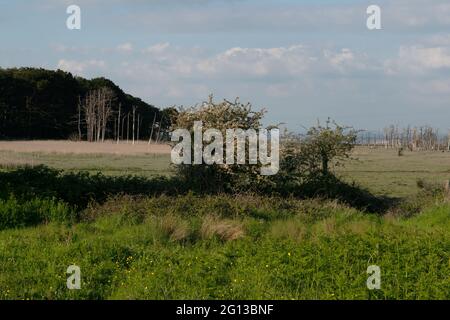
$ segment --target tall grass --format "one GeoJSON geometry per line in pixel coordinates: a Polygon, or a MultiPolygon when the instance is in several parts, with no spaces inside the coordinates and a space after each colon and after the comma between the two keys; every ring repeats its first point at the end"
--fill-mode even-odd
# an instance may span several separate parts
{"type": "Polygon", "coordinates": [[[336,203],[305,200],[223,195],[203,197],[188,195],[176,197],[142,198],[117,197],[86,209],[81,222],[71,225],[50,223],[32,228],[4,230],[0,232],[0,298],[7,299],[291,299],[449,299],[449,281],[450,205],[443,203],[431,206],[411,217],[369,215],[336,203]],[[73,291],[66,289],[66,268],[73,264],[80,266],[82,274],[82,289],[73,291]],[[373,264],[380,266],[382,279],[381,290],[370,291],[366,287],[367,267],[373,264]]]}

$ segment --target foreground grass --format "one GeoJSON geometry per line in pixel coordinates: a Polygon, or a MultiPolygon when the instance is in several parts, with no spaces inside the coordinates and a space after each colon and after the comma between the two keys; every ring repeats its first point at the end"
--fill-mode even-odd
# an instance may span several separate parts
{"type": "Polygon", "coordinates": [[[430,299],[450,299],[450,204],[434,204],[409,219],[389,215],[383,216],[364,214],[333,202],[241,196],[219,196],[197,197],[188,195],[176,197],[133,198],[125,197],[111,199],[102,205],[91,206],[81,213],[81,221],[70,225],[54,222],[31,228],[0,230],[0,298],[5,299],[430,299]],[[82,289],[73,291],[66,289],[66,268],[73,264],[80,266],[82,274],[82,289]],[[369,265],[378,265],[381,269],[381,290],[369,291],[366,287],[366,270],[369,265]]]}

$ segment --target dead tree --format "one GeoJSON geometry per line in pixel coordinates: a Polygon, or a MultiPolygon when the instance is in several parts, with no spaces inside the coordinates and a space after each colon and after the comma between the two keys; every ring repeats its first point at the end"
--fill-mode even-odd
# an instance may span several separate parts
{"type": "Polygon", "coordinates": [[[119,104],[118,116],[117,120],[118,118],[117,125],[117,144],[119,144],[120,140],[120,134],[121,130],[120,132],[121,116],[121,104],[119,104]]]}
{"type": "Polygon", "coordinates": [[[96,113],[95,96],[94,92],[90,91],[91,92],[88,92],[84,100],[84,102],[83,107],[85,116],[86,130],[87,140],[90,142],[94,141],[95,133],[96,113]]]}
{"type": "Polygon", "coordinates": [[[100,116],[101,122],[100,120],[101,125],[99,129],[101,130],[101,138],[102,142],[105,140],[107,125],[112,114],[112,104],[113,94],[112,90],[111,90],[107,88],[104,88],[100,89],[100,116]]]}
{"type": "Polygon", "coordinates": [[[152,140],[154,127],[156,119],[156,112],[155,112],[153,121],[150,134],[149,140],[148,144],[151,144],[152,140]]]}
{"type": "Polygon", "coordinates": [[[78,110],[78,140],[81,141],[82,139],[81,122],[81,115],[82,103],[81,98],[79,95],[78,110]]]}
{"type": "Polygon", "coordinates": [[[156,143],[159,143],[160,133],[162,125],[162,123],[164,119],[164,115],[163,115],[160,121],[158,128],[158,132],[157,136],[156,143]]]}
{"type": "Polygon", "coordinates": [[[129,118],[130,114],[128,111],[127,116],[127,144],[129,141],[129,118]]]}
{"type": "MultiPolygon", "coordinates": [[[[87,136],[87,140],[91,142],[94,141],[105,141],[107,126],[112,113],[112,105],[115,97],[113,91],[110,89],[105,87],[93,91],[89,91],[84,99],[83,107],[85,118],[87,136]]],[[[81,111],[80,113],[80,119],[81,117],[81,111]]]]}
{"type": "Polygon", "coordinates": [[[134,146],[135,142],[135,120],[136,108],[138,107],[134,106],[133,106],[132,110],[133,114],[133,118],[132,129],[133,130],[132,135],[132,143],[134,146]]]}
{"type": "Polygon", "coordinates": [[[140,114],[138,114],[137,121],[137,142],[139,142],[140,136],[140,127],[142,120],[140,117],[140,114]]]}
{"type": "Polygon", "coordinates": [[[125,135],[124,134],[125,122],[126,116],[123,116],[122,120],[120,121],[122,121],[122,125],[121,134],[122,139],[124,139],[125,135]]]}
{"type": "Polygon", "coordinates": [[[449,131],[447,139],[447,150],[450,151],[450,131],[449,131]]]}

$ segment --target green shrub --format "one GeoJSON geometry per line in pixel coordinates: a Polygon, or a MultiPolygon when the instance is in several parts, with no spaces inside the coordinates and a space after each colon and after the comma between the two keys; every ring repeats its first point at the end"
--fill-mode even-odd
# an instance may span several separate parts
{"type": "Polygon", "coordinates": [[[23,202],[20,201],[12,196],[5,200],[0,200],[0,230],[10,228],[18,228],[36,225],[41,223],[52,222],[68,222],[76,218],[75,212],[66,204],[63,202],[52,199],[42,199],[36,198],[23,202]]]}
{"type": "MultiPolygon", "coordinates": [[[[226,100],[216,103],[211,95],[208,100],[199,105],[184,110],[180,110],[175,121],[172,126],[172,130],[181,129],[186,129],[191,133],[192,141],[194,141],[194,122],[201,121],[203,132],[209,129],[215,129],[219,130],[223,137],[227,136],[226,132],[229,129],[255,130],[257,132],[263,129],[262,119],[266,111],[253,111],[250,103],[244,104],[240,102],[238,98],[233,102],[226,100]]],[[[204,193],[219,192],[240,192],[244,190],[254,189],[257,180],[260,175],[261,164],[248,164],[249,152],[249,142],[246,137],[245,144],[245,154],[246,164],[238,165],[225,164],[226,155],[223,155],[222,164],[214,164],[210,165],[202,164],[183,164],[175,165],[177,174],[190,189],[204,193]]],[[[227,148],[226,142],[224,138],[223,144],[223,151],[227,148]]],[[[237,156],[235,152],[234,157],[235,163],[237,162],[237,156]]]]}
{"type": "Polygon", "coordinates": [[[36,197],[43,198],[57,198],[77,208],[82,209],[86,207],[91,201],[102,202],[112,195],[122,194],[137,195],[156,195],[165,193],[174,194],[179,194],[185,192],[186,188],[177,178],[168,178],[164,177],[148,178],[128,175],[122,176],[106,176],[100,173],[95,174],[91,174],[87,172],[81,172],[75,173],[71,172],[65,173],[59,170],[52,169],[45,166],[39,166],[35,167],[24,167],[13,171],[5,172],[0,172],[0,180],[2,183],[0,186],[0,198],[7,199],[10,194],[14,194],[18,199],[28,200],[36,197]]]}

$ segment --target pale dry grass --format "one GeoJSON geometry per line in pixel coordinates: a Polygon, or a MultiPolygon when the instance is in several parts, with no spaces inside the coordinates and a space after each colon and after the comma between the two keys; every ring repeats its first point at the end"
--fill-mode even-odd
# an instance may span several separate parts
{"type": "Polygon", "coordinates": [[[172,214],[168,214],[160,218],[159,224],[161,229],[163,233],[169,237],[170,241],[181,241],[187,239],[190,235],[190,227],[188,222],[172,214]]]}
{"type": "Polygon", "coordinates": [[[208,215],[203,218],[203,222],[200,229],[200,234],[202,239],[210,239],[216,236],[223,241],[228,241],[235,240],[242,237],[244,234],[243,226],[239,222],[228,219],[222,219],[216,216],[208,215]]]}
{"type": "Polygon", "coordinates": [[[45,153],[85,154],[106,154],[129,155],[152,154],[170,154],[171,149],[169,145],[165,144],[157,144],[153,143],[149,145],[146,141],[139,141],[134,144],[130,143],[122,142],[118,144],[114,141],[96,142],[90,142],[80,141],[82,142],[59,140],[33,140],[29,141],[0,141],[0,151],[10,151],[24,153],[36,152],[45,153]]]}

